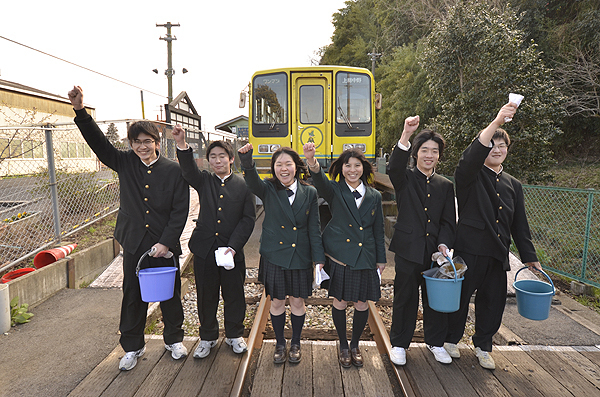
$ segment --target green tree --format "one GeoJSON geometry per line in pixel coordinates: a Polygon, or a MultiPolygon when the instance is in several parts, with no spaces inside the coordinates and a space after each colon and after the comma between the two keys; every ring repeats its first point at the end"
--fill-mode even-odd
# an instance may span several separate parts
{"type": "Polygon", "coordinates": [[[559,124],[564,114],[561,109],[562,98],[551,78],[551,71],[545,66],[535,43],[524,41],[524,32],[519,29],[520,18],[510,6],[505,6],[502,10],[470,0],[450,9],[446,19],[437,21],[426,41],[420,63],[427,73],[430,90],[440,114],[431,121],[431,125],[444,135],[449,144],[446,154],[447,160],[442,165],[442,172],[451,172],[455,167],[462,152],[481,129],[485,127],[495,116],[499,108],[508,101],[508,92],[521,93],[525,98],[513,121],[504,125],[512,140],[509,156],[505,164],[506,170],[530,183],[542,182],[548,178],[547,169],[553,162],[550,142],[560,131],[559,124]]]}
{"type": "Polygon", "coordinates": [[[112,146],[116,146],[117,143],[120,143],[120,136],[119,138],[118,130],[114,123],[110,123],[105,134],[105,135],[109,141],[114,145],[112,146]]]}
{"type": "Polygon", "coordinates": [[[383,96],[384,106],[377,114],[377,135],[378,145],[388,153],[399,138],[402,131],[405,117],[420,115],[422,125],[426,124],[430,118],[435,115],[435,109],[428,86],[426,73],[417,62],[418,47],[411,45],[405,45],[395,49],[391,55],[383,61],[380,67],[380,77],[379,89],[383,96]]]}

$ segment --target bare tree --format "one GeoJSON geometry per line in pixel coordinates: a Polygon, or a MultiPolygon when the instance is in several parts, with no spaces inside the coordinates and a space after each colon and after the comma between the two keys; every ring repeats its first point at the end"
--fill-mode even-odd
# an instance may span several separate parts
{"type": "Polygon", "coordinates": [[[41,117],[38,117],[37,108],[27,109],[21,112],[17,111],[6,103],[2,102],[0,108],[0,113],[8,126],[15,126],[15,128],[5,129],[0,130],[0,163],[11,158],[34,157],[34,155],[44,144],[43,134],[40,137],[40,130],[36,128],[22,128],[25,127],[32,127],[42,125],[48,123],[55,113],[45,114],[41,117]]]}
{"type": "Polygon", "coordinates": [[[580,115],[584,117],[600,117],[600,56],[597,52],[587,51],[577,47],[556,67],[557,83],[567,97],[565,108],[569,116],[580,115]]]}

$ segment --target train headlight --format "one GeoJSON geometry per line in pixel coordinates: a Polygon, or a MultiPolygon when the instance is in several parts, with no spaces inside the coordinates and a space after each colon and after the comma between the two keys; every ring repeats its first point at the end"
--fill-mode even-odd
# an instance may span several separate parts
{"type": "Polygon", "coordinates": [[[273,153],[278,150],[281,146],[280,144],[260,144],[258,147],[258,153],[261,154],[269,154],[273,153]]]}
{"type": "Polygon", "coordinates": [[[356,149],[362,151],[364,154],[366,151],[366,144],[362,143],[351,143],[349,144],[343,144],[343,149],[344,151],[350,149],[356,149]]]}

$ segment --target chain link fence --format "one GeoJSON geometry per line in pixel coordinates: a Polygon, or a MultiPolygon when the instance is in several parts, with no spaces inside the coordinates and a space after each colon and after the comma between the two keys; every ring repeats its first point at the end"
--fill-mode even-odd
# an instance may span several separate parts
{"type": "MultiPolygon", "coordinates": [[[[593,190],[575,189],[524,185],[525,205],[533,241],[540,263],[546,268],[552,271],[595,286],[600,288],[600,192],[593,190]]],[[[513,243],[513,252],[517,254],[513,243]]]]}
{"type": "MultiPolygon", "coordinates": [[[[100,162],[84,140],[75,124],[65,123],[38,127],[0,127],[0,275],[40,251],[57,244],[70,235],[104,217],[117,211],[119,206],[119,182],[117,174],[100,162]]],[[[125,137],[128,124],[136,120],[96,122],[110,141],[120,150],[129,150],[127,139],[120,139],[118,131],[125,137]]],[[[195,129],[187,129],[187,141],[193,149],[199,167],[205,169],[209,168],[204,156],[209,142],[202,131],[195,129]]],[[[160,155],[176,160],[176,145],[171,134],[173,126],[162,122],[155,122],[161,134],[160,155]]],[[[235,140],[232,144],[236,148],[243,144],[235,140]]],[[[217,139],[224,138],[215,133],[217,139]]]]}
{"type": "MultiPolygon", "coordinates": [[[[116,173],[101,164],[84,140],[75,124],[52,127],[0,127],[0,272],[9,269],[21,261],[46,248],[54,245],[76,231],[117,210],[119,202],[119,183],[116,173]]],[[[119,142],[115,145],[125,149],[125,145],[119,142]]]]}

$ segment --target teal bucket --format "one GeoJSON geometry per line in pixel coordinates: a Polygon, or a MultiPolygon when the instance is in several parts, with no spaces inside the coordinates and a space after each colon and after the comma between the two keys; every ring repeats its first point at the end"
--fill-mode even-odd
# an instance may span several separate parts
{"type": "Polygon", "coordinates": [[[142,301],[147,302],[159,302],[168,300],[172,298],[174,294],[175,279],[177,270],[178,270],[175,256],[173,256],[174,267],[157,267],[140,269],[141,261],[150,253],[150,249],[145,253],[144,253],[138,262],[136,269],[136,274],[139,280],[142,301]]]}
{"type": "Polygon", "coordinates": [[[549,284],[539,280],[516,280],[519,273],[528,267],[522,267],[515,275],[515,281],[513,285],[516,295],[518,312],[522,316],[529,319],[538,321],[547,319],[549,315],[552,298],[555,294],[555,288],[553,283],[549,276],[543,271],[540,272],[551,282],[549,284]]]}
{"type": "Polygon", "coordinates": [[[453,279],[445,279],[435,278],[424,275],[423,274],[426,284],[428,303],[431,309],[444,313],[449,313],[458,311],[460,307],[460,300],[463,277],[459,278],[456,277],[456,269],[452,260],[448,257],[446,257],[450,262],[454,270],[455,278],[453,279]]]}

